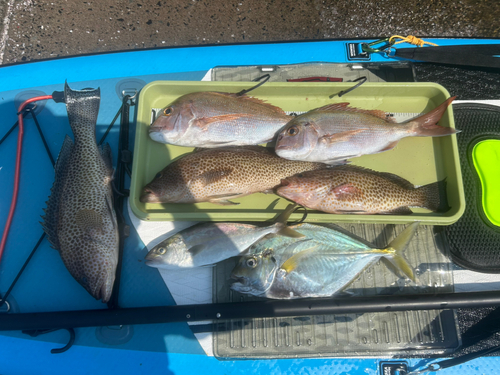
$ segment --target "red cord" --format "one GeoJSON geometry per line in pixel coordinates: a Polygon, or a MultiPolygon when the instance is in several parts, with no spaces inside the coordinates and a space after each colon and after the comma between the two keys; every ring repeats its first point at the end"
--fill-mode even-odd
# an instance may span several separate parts
{"type": "Polygon", "coordinates": [[[1,260],[7,239],[10,227],[16,206],[19,186],[20,167],[21,161],[22,141],[24,132],[23,121],[23,111],[26,105],[32,102],[42,100],[52,99],[52,95],[41,96],[32,98],[27,100],[20,105],[18,111],[18,121],[19,129],[17,145],[16,162],[15,169],[14,186],[12,199],[9,214],[5,226],[2,239],[0,245],[0,260],[1,260]]]}

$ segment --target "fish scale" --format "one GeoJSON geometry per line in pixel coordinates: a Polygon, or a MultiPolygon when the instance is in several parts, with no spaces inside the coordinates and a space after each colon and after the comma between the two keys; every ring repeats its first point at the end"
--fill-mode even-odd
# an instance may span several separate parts
{"type": "Polygon", "coordinates": [[[58,250],[65,265],[73,277],[95,298],[107,302],[111,296],[118,259],[118,233],[116,215],[113,208],[113,201],[111,184],[113,171],[111,167],[111,151],[108,145],[98,148],[95,139],[95,128],[100,100],[99,90],[73,91],[66,84],[65,95],[69,121],[75,138],[74,144],[67,135],[65,139],[56,166],[55,179],[45,212],[43,227],[52,246],[58,250]]]}
{"type": "Polygon", "coordinates": [[[153,116],[154,121],[149,130],[150,138],[157,142],[185,146],[211,148],[215,148],[223,146],[254,145],[270,142],[275,136],[276,132],[284,126],[292,118],[279,108],[254,97],[229,93],[217,92],[195,92],[181,96],[153,116]]]}
{"type": "Polygon", "coordinates": [[[319,163],[290,161],[278,157],[266,148],[257,146],[236,147],[202,150],[186,155],[175,161],[158,173],[154,180],[145,186],[141,201],[152,203],[182,203],[209,202],[223,204],[231,204],[228,199],[245,196],[252,193],[269,191],[281,183],[281,179],[306,171],[327,168],[325,164],[319,163]]]}
{"type": "Polygon", "coordinates": [[[378,213],[411,214],[409,207],[420,207],[435,211],[443,211],[449,208],[444,194],[446,186],[445,180],[416,188],[409,182],[398,176],[388,173],[382,173],[355,166],[339,166],[318,173],[314,171],[287,178],[282,181],[282,186],[277,189],[277,194],[309,208],[331,213],[352,213],[373,214],[378,213]]]}
{"type": "Polygon", "coordinates": [[[349,107],[349,103],[334,103],[318,108],[297,116],[292,120],[279,132],[275,148],[278,156],[292,160],[314,161],[335,164],[351,158],[369,154],[374,154],[393,149],[401,139],[408,137],[436,137],[456,134],[456,129],[436,125],[455,97],[451,97],[429,112],[417,118],[401,123],[396,123],[395,118],[380,110],[371,110],[349,107]]]}

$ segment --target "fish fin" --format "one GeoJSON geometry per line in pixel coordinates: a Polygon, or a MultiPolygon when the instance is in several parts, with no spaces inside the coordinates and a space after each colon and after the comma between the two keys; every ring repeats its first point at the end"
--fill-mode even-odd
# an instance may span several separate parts
{"type": "Polygon", "coordinates": [[[203,151],[210,150],[210,148],[199,147],[195,147],[197,148],[194,148],[192,152],[195,153],[203,151]]]}
{"type": "Polygon", "coordinates": [[[316,245],[313,247],[295,254],[289,258],[281,265],[280,270],[286,274],[290,274],[292,271],[296,269],[301,259],[305,257],[314,252],[319,245],[316,245]]]}
{"type": "Polygon", "coordinates": [[[354,185],[346,183],[335,187],[331,189],[331,193],[335,194],[336,199],[341,201],[348,200],[352,199],[355,196],[361,195],[362,191],[354,185]]]}
{"type": "Polygon", "coordinates": [[[255,145],[241,145],[243,146],[238,146],[234,148],[237,150],[252,150],[257,152],[266,153],[274,153],[274,149],[270,148],[271,147],[266,147],[255,145]]]}
{"type": "Polygon", "coordinates": [[[378,152],[382,152],[391,150],[396,147],[399,142],[399,140],[397,141],[395,141],[388,144],[381,150],[378,152]]]}
{"type": "Polygon", "coordinates": [[[456,97],[455,96],[448,99],[440,105],[431,111],[415,119],[411,120],[407,123],[411,128],[413,136],[444,136],[454,134],[460,131],[453,128],[448,127],[444,127],[437,124],[443,115],[447,108],[456,97]]]}
{"type": "Polygon", "coordinates": [[[323,161],[322,163],[329,165],[328,166],[327,168],[331,167],[344,165],[352,163],[346,159],[358,156],[356,155],[352,155],[350,156],[345,156],[341,158],[337,159],[333,159],[328,161],[323,161]]]}
{"type": "Polygon", "coordinates": [[[235,169],[231,168],[224,168],[226,169],[222,169],[210,170],[205,172],[196,177],[197,180],[203,180],[204,185],[209,185],[217,182],[223,179],[228,177],[233,171],[235,169]]]}
{"type": "Polygon", "coordinates": [[[354,210],[346,209],[338,209],[334,212],[341,213],[347,213],[364,214],[372,214],[369,212],[367,212],[363,210],[354,210]]]}
{"type": "Polygon", "coordinates": [[[198,254],[206,248],[204,244],[201,244],[190,247],[187,251],[193,256],[198,254]]]}
{"type": "Polygon", "coordinates": [[[232,205],[237,205],[241,203],[239,203],[230,201],[227,199],[237,198],[243,195],[241,194],[224,194],[220,195],[215,195],[207,197],[208,198],[208,202],[225,206],[232,205]]]}
{"type": "Polygon", "coordinates": [[[381,214],[389,214],[402,215],[406,215],[413,214],[412,210],[408,207],[407,206],[403,206],[392,210],[383,212],[378,212],[381,214]]]}
{"type": "Polygon", "coordinates": [[[237,100],[248,101],[253,102],[261,105],[273,110],[277,113],[286,115],[286,113],[280,108],[267,102],[264,100],[254,97],[246,95],[239,95],[236,93],[230,93],[218,92],[218,94],[219,94],[235,98],[239,99],[237,100]]]}
{"type": "Polygon", "coordinates": [[[446,187],[447,183],[445,178],[443,180],[419,187],[415,190],[422,192],[424,199],[422,206],[423,207],[435,212],[444,212],[449,211],[450,207],[447,200],[446,187]]]}
{"type": "Polygon", "coordinates": [[[111,176],[112,174],[113,169],[112,158],[112,151],[110,146],[107,142],[106,144],[99,146],[99,150],[105,164],[109,171],[111,171],[111,176]]]}
{"type": "Polygon", "coordinates": [[[222,205],[223,206],[238,205],[241,203],[237,202],[234,202],[224,199],[211,200],[207,201],[214,204],[222,205]]]}
{"type": "Polygon", "coordinates": [[[59,205],[64,183],[66,179],[67,165],[71,155],[73,147],[73,143],[70,137],[66,135],[57,160],[55,166],[55,177],[53,185],[51,189],[51,194],[47,202],[47,208],[43,210],[46,215],[42,216],[43,222],[41,222],[43,229],[47,236],[48,241],[54,249],[59,250],[60,246],[57,231],[59,215],[59,205]]]}
{"type": "Polygon", "coordinates": [[[70,88],[66,81],[64,89],[66,108],[67,108],[69,124],[75,134],[75,129],[83,128],[90,133],[94,134],[100,105],[100,88],[92,89],[74,90],[70,88]]]}
{"type": "Polygon", "coordinates": [[[364,173],[367,173],[384,178],[396,184],[405,189],[412,190],[416,188],[412,183],[405,179],[397,175],[391,173],[375,171],[371,169],[359,166],[353,165],[347,166],[339,166],[338,169],[353,170],[364,173]]]}
{"type": "Polygon", "coordinates": [[[318,140],[318,142],[324,142],[328,144],[330,144],[342,142],[346,142],[350,141],[352,137],[367,130],[368,129],[358,129],[354,130],[348,131],[332,134],[329,134],[321,136],[318,140]]]}
{"type": "Polygon", "coordinates": [[[286,224],[288,220],[291,215],[295,210],[297,205],[292,203],[287,206],[283,212],[278,215],[274,221],[274,222],[279,223],[286,224]]]}
{"type": "Polygon", "coordinates": [[[113,207],[113,202],[112,197],[110,194],[106,194],[105,200],[106,204],[106,207],[111,218],[113,224],[113,228],[115,228],[115,230],[118,226],[117,218],[113,207]]]}
{"type": "Polygon", "coordinates": [[[348,106],[350,103],[343,102],[345,103],[337,103],[331,104],[315,109],[311,111],[325,112],[336,111],[350,112],[367,114],[384,120],[392,123],[396,122],[394,118],[388,113],[384,111],[380,110],[367,110],[348,106]]]}
{"type": "Polygon", "coordinates": [[[216,122],[225,122],[234,121],[239,119],[243,117],[248,117],[252,115],[246,114],[226,114],[224,115],[215,116],[209,117],[203,117],[193,120],[193,125],[198,127],[204,130],[207,126],[216,122]]]}
{"type": "Polygon", "coordinates": [[[416,232],[418,228],[419,222],[413,222],[398,236],[387,246],[387,251],[391,252],[391,256],[384,256],[389,261],[411,280],[415,282],[415,274],[412,268],[405,259],[402,254],[406,247],[413,237],[416,232]]]}
{"type": "Polygon", "coordinates": [[[277,232],[277,234],[288,237],[293,238],[302,238],[306,236],[290,228],[285,226],[277,232]]]}
{"type": "Polygon", "coordinates": [[[330,104],[320,107],[313,109],[309,112],[322,111],[342,111],[346,109],[344,108],[349,108],[349,102],[344,102],[340,103],[334,103],[330,104]]]}
{"type": "Polygon", "coordinates": [[[89,237],[95,238],[97,232],[102,232],[103,228],[104,222],[102,215],[96,211],[91,209],[83,209],[76,212],[75,218],[76,224],[84,230],[89,237]]]}
{"type": "Polygon", "coordinates": [[[297,205],[295,204],[289,204],[281,214],[276,217],[275,222],[281,225],[277,227],[281,227],[276,233],[283,236],[294,238],[301,238],[306,236],[290,228],[286,225],[287,221],[292,213],[294,212],[297,205]]]}

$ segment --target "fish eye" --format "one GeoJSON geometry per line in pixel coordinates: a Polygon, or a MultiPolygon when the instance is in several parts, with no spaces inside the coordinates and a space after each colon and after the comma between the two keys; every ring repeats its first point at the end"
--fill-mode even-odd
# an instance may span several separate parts
{"type": "Polygon", "coordinates": [[[163,112],[165,114],[163,115],[169,116],[171,115],[173,111],[172,107],[168,107],[166,108],[165,108],[163,112]]]}
{"type": "Polygon", "coordinates": [[[291,127],[287,130],[287,134],[291,136],[294,136],[298,134],[299,132],[299,128],[298,130],[297,126],[293,126],[291,127]]]}
{"type": "Polygon", "coordinates": [[[160,178],[161,176],[161,172],[160,172],[156,174],[155,177],[156,178],[160,178]]]}
{"type": "Polygon", "coordinates": [[[255,258],[250,258],[246,261],[246,265],[251,268],[255,268],[257,265],[257,259],[255,258]]]}
{"type": "Polygon", "coordinates": [[[161,255],[164,255],[166,252],[166,248],[162,247],[161,247],[157,249],[157,253],[161,255]]]}

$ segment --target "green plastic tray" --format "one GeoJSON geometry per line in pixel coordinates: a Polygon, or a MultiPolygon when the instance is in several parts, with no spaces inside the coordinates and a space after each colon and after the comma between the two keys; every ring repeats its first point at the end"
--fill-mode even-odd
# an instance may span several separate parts
{"type": "MultiPolygon", "coordinates": [[[[156,173],[182,154],[192,152],[192,148],[161,144],[150,140],[148,133],[152,108],[162,108],[183,94],[199,91],[239,92],[256,84],[250,82],[156,81],[144,86],[139,97],[130,200],[131,210],[139,219],[161,221],[185,220],[194,221],[264,221],[272,219],[290,203],[285,199],[273,194],[259,193],[233,200],[241,204],[232,206],[222,206],[209,203],[187,204],[153,204],[140,202],[139,198],[143,187],[152,180],[156,173]]],[[[399,223],[418,221],[430,225],[448,225],[457,221],[464,211],[465,204],[456,138],[455,135],[435,138],[428,137],[403,139],[394,150],[353,159],[351,163],[380,171],[395,173],[416,185],[422,185],[446,178],[448,202],[451,208],[446,213],[432,213],[423,209],[413,209],[414,213],[409,215],[337,215],[311,211],[306,220],[310,222],[399,223]]],[[[439,85],[431,83],[367,83],[341,98],[329,96],[351,87],[352,83],[274,83],[268,83],[253,91],[252,95],[280,107],[286,111],[305,111],[335,102],[348,102],[355,107],[401,113],[420,113],[430,111],[450,96],[446,89],[439,85]]],[[[439,123],[443,126],[454,127],[451,105],[439,123]]],[[[291,219],[300,219],[302,214],[294,214],[291,219]]]]}

